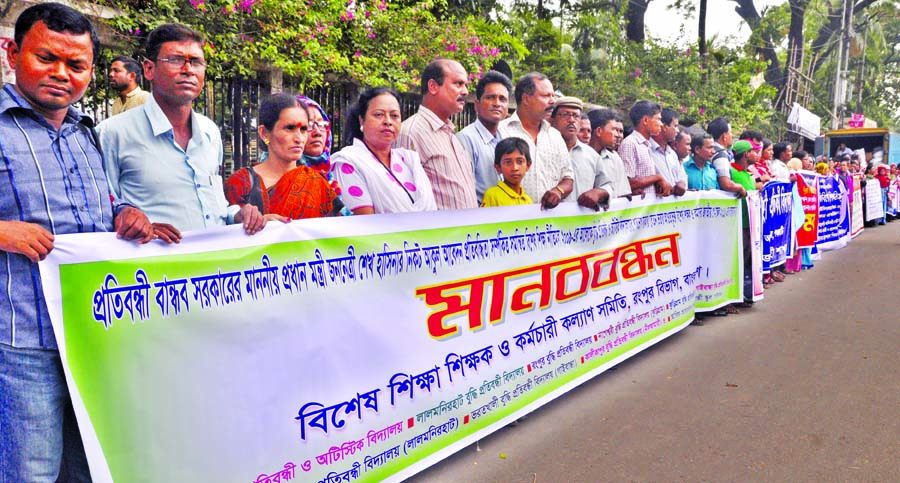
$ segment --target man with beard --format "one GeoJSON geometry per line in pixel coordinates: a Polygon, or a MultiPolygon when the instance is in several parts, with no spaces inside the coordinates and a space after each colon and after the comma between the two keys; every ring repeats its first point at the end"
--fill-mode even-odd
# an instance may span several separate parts
{"type": "Polygon", "coordinates": [[[150,93],[141,89],[137,82],[141,74],[141,67],[136,60],[125,56],[118,56],[112,62],[108,76],[110,88],[118,93],[111,108],[111,115],[114,116],[121,113],[144,104],[150,93]]]}
{"type": "Polygon", "coordinates": [[[511,80],[501,73],[496,71],[488,71],[479,81],[476,87],[476,97],[475,108],[477,119],[458,133],[457,137],[472,158],[477,198],[480,205],[486,190],[496,185],[499,180],[499,176],[495,168],[495,149],[501,138],[498,129],[499,122],[507,117],[509,100],[512,89],[511,80]]]}
{"type": "Polygon", "coordinates": [[[523,76],[516,84],[514,93],[517,105],[516,113],[500,123],[500,132],[503,137],[519,137],[528,143],[533,165],[522,181],[523,190],[534,200],[538,200],[543,209],[553,209],[574,190],[573,171],[564,140],[558,131],[553,129],[547,120],[552,113],[555,102],[555,97],[552,84],[545,75],[534,72],[523,76]]]}
{"type": "Polygon", "coordinates": [[[462,65],[455,61],[446,59],[437,59],[428,64],[422,73],[420,90],[423,97],[419,110],[403,122],[395,146],[418,152],[423,167],[431,183],[438,210],[477,208],[476,183],[471,158],[454,133],[455,129],[449,118],[464,109],[468,92],[468,76],[462,65]]]}
{"type": "Polygon", "coordinates": [[[566,144],[574,173],[574,193],[572,198],[579,198],[584,192],[595,191],[592,195],[596,198],[592,207],[607,203],[611,186],[610,180],[602,168],[602,162],[597,152],[579,140],[578,135],[583,104],[581,100],[573,97],[562,97],[556,100],[551,117],[551,125],[560,132],[566,144]]]}

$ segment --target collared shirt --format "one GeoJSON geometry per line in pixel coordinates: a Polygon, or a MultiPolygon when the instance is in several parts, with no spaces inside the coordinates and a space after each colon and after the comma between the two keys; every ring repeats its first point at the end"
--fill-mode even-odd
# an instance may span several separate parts
{"type": "Polygon", "coordinates": [[[664,147],[660,145],[654,140],[650,139],[652,146],[652,152],[654,156],[657,172],[662,175],[665,180],[673,186],[680,182],[687,183],[687,177],[682,164],[679,160],[677,154],[670,146],[666,145],[664,147]]]}
{"type": "Polygon", "coordinates": [[[733,154],[730,149],[726,148],[717,142],[714,142],[714,146],[716,152],[710,162],[717,173],[717,177],[731,177],[731,164],[734,158],[733,154]]]}
{"type": "Polygon", "coordinates": [[[574,171],[574,189],[572,194],[568,197],[566,201],[576,202],[578,197],[583,193],[592,189],[597,188],[607,191],[611,197],[615,197],[610,178],[605,169],[599,154],[591,147],[577,140],[575,145],[569,153],[570,160],[574,171]]]}
{"type": "Polygon", "coordinates": [[[789,182],[790,180],[790,171],[786,164],[782,160],[774,159],[769,162],[769,167],[773,177],[776,181],[789,182]]]}
{"type": "Polygon", "coordinates": [[[496,185],[500,180],[494,162],[495,148],[502,138],[498,131],[495,135],[490,133],[480,120],[477,120],[464,128],[456,135],[472,159],[477,198],[480,204],[486,190],[496,185]]]}
{"type": "Polygon", "coordinates": [[[610,197],[618,197],[630,195],[632,192],[630,184],[625,171],[624,164],[617,152],[607,149],[603,149],[599,154],[601,159],[602,165],[604,169],[611,181],[612,192],[610,192],[610,197]]]}
{"type": "Polygon", "coordinates": [[[175,141],[173,127],[152,96],[144,105],[101,123],[98,127],[100,141],[104,156],[104,163],[111,191],[118,197],[144,211],[151,221],[171,224],[181,231],[195,230],[230,223],[239,209],[237,205],[229,206],[224,196],[223,183],[220,173],[223,157],[223,150],[219,130],[212,121],[196,112],[191,113],[192,135],[185,152],[175,141]]]}
{"type": "Polygon", "coordinates": [[[142,90],[140,86],[135,86],[137,87],[127,94],[125,102],[123,103],[120,96],[116,96],[111,109],[111,117],[126,111],[143,105],[150,96],[149,92],[142,90]]]}
{"type": "MultiPolygon", "coordinates": [[[[629,178],[641,178],[653,176],[657,174],[656,166],[652,150],[651,140],[646,138],[636,130],[623,140],[619,148],[618,152],[624,164],[626,176],[629,178]]],[[[651,195],[655,194],[655,185],[650,185],[643,189],[644,195],[651,195]]]]}
{"type": "MultiPolygon", "coordinates": [[[[113,210],[100,155],[91,132],[94,121],[71,106],[59,131],[33,110],[27,100],[18,93],[11,83],[0,89],[0,220],[36,223],[55,234],[110,231],[113,226],[113,210]]],[[[58,348],[43,295],[39,267],[23,255],[0,251],[0,335],[0,343],[16,347],[52,349],[58,348]]]]}
{"type": "Polygon", "coordinates": [[[482,206],[483,207],[509,206],[534,204],[532,199],[520,186],[521,194],[515,193],[505,182],[501,181],[498,184],[486,190],[482,206]]]}
{"type": "Polygon", "coordinates": [[[523,127],[517,113],[500,122],[499,131],[503,138],[516,137],[523,139],[528,144],[532,160],[532,166],[523,178],[521,185],[527,194],[533,199],[540,200],[546,192],[554,188],[565,178],[574,179],[573,169],[568,154],[568,150],[564,140],[559,132],[551,127],[547,121],[542,120],[536,142],[523,127]]]}
{"type": "Polygon", "coordinates": [[[693,157],[691,155],[686,163],[683,164],[686,174],[688,182],[688,188],[698,190],[708,190],[719,189],[718,176],[716,171],[709,162],[704,163],[703,169],[698,167],[693,157]]]}
{"type": "Polygon", "coordinates": [[[419,111],[403,122],[395,146],[418,152],[423,167],[431,183],[438,210],[474,208],[478,207],[472,162],[466,150],[454,134],[455,126],[441,120],[434,112],[424,106],[420,106],[419,111]]]}

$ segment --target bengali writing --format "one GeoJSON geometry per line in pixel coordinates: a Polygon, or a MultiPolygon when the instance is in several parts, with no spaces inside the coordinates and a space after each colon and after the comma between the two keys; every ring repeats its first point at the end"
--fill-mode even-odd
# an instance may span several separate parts
{"type": "Polygon", "coordinates": [[[291,481],[295,476],[295,471],[296,465],[292,462],[287,462],[282,469],[271,474],[260,474],[256,480],[252,483],[279,483],[282,481],[291,481]]]}
{"type": "Polygon", "coordinates": [[[380,250],[358,253],[354,245],[348,245],[343,256],[325,257],[319,248],[314,249],[312,258],[302,261],[297,258],[285,260],[282,265],[274,265],[268,254],[261,255],[259,267],[253,266],[247,270],[224,272],[219,269],[208,275],[180,278],[163,275],[159,281],[150,282],[145,269],[135,270],[134,283],[122,284],[114,274],[108,273],[92,297],[92,316],[108,330],[117,321],[127,318],[133,323],[151,319],[152,300],[163,318],[176,317],[197,307],[201,310],[224,308],[233,304],[284,296],[292,296],[318,289],[378,278],[383,279],[421,270],[430,270],[434,275],[442,268],[451,268],[461,264],[528,253],[563,245],[595,243],[616,234],[664,225],[675,225],[692,219],[736,217],[736,208],[704,206],[625,219],[617,218],[570,230],[557,229],[551,224],[540,227],[516,229],[509,235],[498,229],[496,236],[483,236],[480,232],[466,235],[465,241],[436,245],[424,245],[406,240],[396,249],[385,243],[380,250]]]}
{"type": "MultiPolygon", "coordinates": [[[[582,296],[590,292],[608,288],[622,282],[640,278],[655,270],[671,266],[679,266],[681,258],[678,246],[678,232],[644,239],[611,249],[602,250],[491,274],[416,288],[416,295],[432,310],[425,320],[429,335],[436,339],[443,339],[457,335],[460,331],[458,319],[467,320],[468,330],[479,331],[487,322],[493,324],[500,322],[509,310],[517,313],[550,306],[552,301],[563,303],[582,296]],[[529,299],[536,294],[537,300],[529,299]]],[[[627,301],[620,293],[612,299],[607,298],[603,314],[626,307],[627,301]]]]}
{"type": "Polygon", "coordinates": [[[791,185],[786,183],[777,183],[763,191],[763,202],[764,210],[767,210],[769,216],[783,215],[792,211],[793,203],[793,199],[791,185]]]}
{"type": "MultiPolygon", "coordinates": [[[[515,383],[532,371],[551,367],[551,372],[529,377],[535,384],[542,384],[554,374],[558,376],[575,367],[567,363],[579,352],[598,342],[600,336],[607,336],[652,315],[662,317],[663,311],[676,309],[674,302],[664,303],[666,299],[686,301],[693,297],[693,293],[675,298],[688,287],[689,291],[699,286],[703,268],[698,266],[686,274],[667,279],[657,279],[649,284],[659,304],[646,311],[626,317],[633,309],[626,296],[619,294],[605,297],[603,302],[591,307],[581,308],[559,318],[548,316],[542,321],[532,321],[527,328],[494,345],[486,346],[466,354],[451,352],[444,355],[441,363],[432,365],[424,371],[407,371],[393,374],[384,386],[364,392],[358,392],[350,399],[332,404],[310,402],[303,404],[294,419],[299,422],[301,440],[308,440],[310,428],[317,430],[317,434],[327,435],[330,429],[344,427],[350,417],[360,420],[367,414],[378,414],[381,406],[379,400],[384,389],[391,406],[396,406],[403,401],[415,401],[417,396],[428,396],[447,384],[459,383],[478,374],[486,366],[490,367],[497,357],[507,358],[514,352],[535,355],[526,366],[498,372],[483,380],[480,386],[469,386],[466,392],[418,412],[408,423],[426,424],[433,420],[455,414],[508,384],[515,383]],[[609,329],[587,337],[577,337],[573,332],[587,329],[601,323],[609,329]],[[570,335],[561,343],[557,342],[561,329],[570,335]],[[620,318],[624,318],[624,322],[613,323],[620,318]]],[[[316,460],[321,464],[329,464],[349,456],[362,447],[364,440],[355,440],[333,448],[316,460]]],[[[492,399],[488,404],[481,406],[480,416],[497,408],[492,399]]],[[[517,397],[527,385],[517,382],[517,389],[509,397],[517,397]]],[[[508,400],[501,396],[498,405],[508,400]]],[[[634,293],[650,293],[642,289],[634,293]]],[[[721,281],[715,286],[725,286],[721,281]]]]}

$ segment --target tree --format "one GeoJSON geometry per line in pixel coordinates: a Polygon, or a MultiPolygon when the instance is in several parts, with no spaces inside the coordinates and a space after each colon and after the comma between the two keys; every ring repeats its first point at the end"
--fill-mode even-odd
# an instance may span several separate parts
{"type": "Polygon", "coordinates": [[[120,34],[123,41],[135,48],[152,28],[164,22],[182,22],[206,34],[207,42],[204,49],[210,65],[210,75],[254,77],[259,71],[278,69],[288,76],[302,79],[306,86],[316,86],[328,81],[347,81],[370,86],[391,85],[403,89],[417,84],[419,71],[433,58],[441,56],[459,60],[475,78],[490,66],[501,54],[515,58],[522,55],[521,44],[493,22],[475,16],[437,18],[433,12],[447,11],[447,0],[431,0],[411,2],[380,0],[361,2],[352,0],[101,0],[122,10],[125,14],[111,19],[110,23],[120,34]]]}

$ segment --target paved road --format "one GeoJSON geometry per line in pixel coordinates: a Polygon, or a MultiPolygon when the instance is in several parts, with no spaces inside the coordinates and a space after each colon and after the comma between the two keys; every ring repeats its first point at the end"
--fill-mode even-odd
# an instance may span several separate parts
{"type": "Polygon", "coordinates": [[[654,481],[900,482],[900,235],[899,221],[866,231],[843,250],[826,253],[814,270],[795,275],[766,292],[766,300],[739,315],[708,319],[703,327],[692,326],[529,415],[515,427],[508,427],[467,448],[409,481],[445,483],[473,482],[524,483],[654,481]]]}

